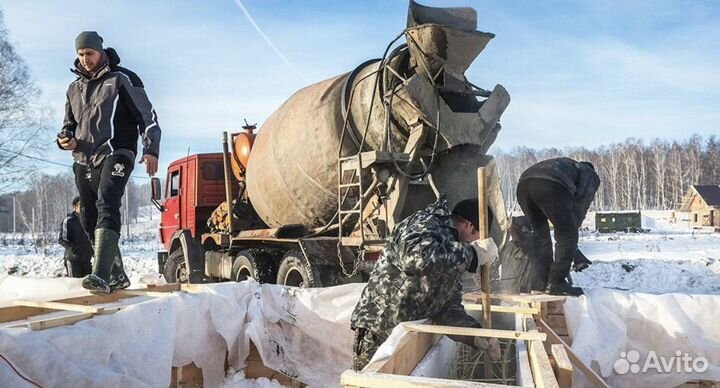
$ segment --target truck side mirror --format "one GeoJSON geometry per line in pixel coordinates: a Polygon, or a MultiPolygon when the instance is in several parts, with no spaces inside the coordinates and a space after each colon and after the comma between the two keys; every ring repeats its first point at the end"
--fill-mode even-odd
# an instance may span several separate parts
{"type": "Polygon", "coordinates": [[[151,201],[155,206],[161,213],[164,209],[162,205],[158,202],[162,199],[161,187],[161,183],[159,178],[155,177],[151,177],[150,186],[151,184],[151,201]]]}

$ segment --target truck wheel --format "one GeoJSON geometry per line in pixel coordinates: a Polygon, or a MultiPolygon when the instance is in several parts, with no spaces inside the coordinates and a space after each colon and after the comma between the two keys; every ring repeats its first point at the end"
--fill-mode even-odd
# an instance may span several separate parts
{"type": "Polygon", "coordinates": [[[239,252],[234,261],[231,272],[232,280],[239,282],[248,278],[252,278],[261,283],[274,283],[277,275],[277,266],[272,257],[268,254],[259,249],[248,249],[239,252]]]}
{"type": "Polygon", "coordinates": [[[306,265],[306,261],[302,253],[298,250],[289,250],[284,256],[279,266],[277,278],[277,284],[283,285],[300,287],[304,288],[319,287],[323,286],[319,275],[313,267],[306,265]]]}
{"type": "Polygon", "coordinates": [[[177,249],[169,255],[164,267],[163,275],[168,283],[188,283],[188,273],[183,252],[182,249],[177,249]]]}

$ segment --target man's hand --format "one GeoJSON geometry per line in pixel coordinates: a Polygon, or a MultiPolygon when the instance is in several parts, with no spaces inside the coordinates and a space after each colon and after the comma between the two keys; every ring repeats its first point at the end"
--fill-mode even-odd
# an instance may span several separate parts
{"type": "Polygon", "coordinates": [[[68,150],[74,150],[77,146],[77,142],[75,138],[73,137],[63,137],[57,139],[58,143],[63,149],[68,150]]]}
{"type": "Polygon", "coordinates": [[[476,348],[484,350],[490,357],[491,361],[499,361],[501,357],[501,351],[499,342],[497,338],[490,338],[476,337],[474,341],[476,348]]]}
{"type": "Polygon", "coordinates": [[[148,154],[144,154],[139,162],[140,164],[145,163],[146,167],[146,171],[149,176],[152,177],[157,173],[158,167],[158,158],[154,156],[148,154]]]}

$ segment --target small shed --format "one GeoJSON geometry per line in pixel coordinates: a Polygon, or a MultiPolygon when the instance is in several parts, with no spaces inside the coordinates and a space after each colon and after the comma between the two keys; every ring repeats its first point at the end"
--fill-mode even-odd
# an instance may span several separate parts
{"type": "Polygon", "coordinates": [[[596,225],[596,230],[601,233],[630,232],[636,233],[643,232],[641,211],[618,211],[616,212],[597,212],[595,217],[596,225]]]}
{"type": "Polygon", "coordinates": [[[720,186],[716,185],[691,185],[684,197],[682,203],[680,210],[681,211],[690,213],[690,227],[716,227],[720,226],[720,212],[718,208],[720,207],[720,186]]]}

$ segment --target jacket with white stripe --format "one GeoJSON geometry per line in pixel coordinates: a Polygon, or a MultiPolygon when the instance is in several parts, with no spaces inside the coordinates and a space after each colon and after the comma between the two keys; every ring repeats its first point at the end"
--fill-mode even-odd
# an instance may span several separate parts
{"type": "Polygon", "coordinates": [[[120,59],[114,49],[108,47],[105,51],[107,58],[106,64],[93,74],[88,74],[76,60],[72,71],[79,77],[68,87],[63,129],[72,132],[78,143],[77,147],[73,152],[74,159],[78,164],[99,166],[107,155],[122,153],[134,160],[137,153],[137,139],[142,135],[142,153],[158,157],[161,131],[157,121],[157,116],[146,94],[141,80],[134,72],[119,66],[120,59]]]}

